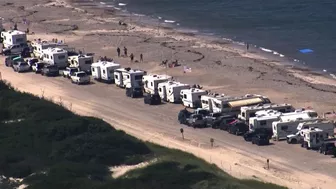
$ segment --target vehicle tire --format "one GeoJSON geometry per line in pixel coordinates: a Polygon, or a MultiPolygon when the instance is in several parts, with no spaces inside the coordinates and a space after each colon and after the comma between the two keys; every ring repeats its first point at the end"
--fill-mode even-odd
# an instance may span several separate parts
{"type": "Polygon", "coordinates": [[[253,143],[251,144],[255,144],[255,141],[254,140],[250,141],[253,143]]]}
{"type": "Polygon", "coordinates": [[[291,144],[297,144],[297,139],[292,139],[291,142],[291,144]]]}
{"type": "Polygon", "coordinates": [[[235,133],[236,136],[239,136],[239,130],[236,130],[235,133]]]}
{"type": "Polygon", "coordinates": [[[327,152],[325,151],[322,152],[324,153],[322,154],[327,155],[327,152]]]}

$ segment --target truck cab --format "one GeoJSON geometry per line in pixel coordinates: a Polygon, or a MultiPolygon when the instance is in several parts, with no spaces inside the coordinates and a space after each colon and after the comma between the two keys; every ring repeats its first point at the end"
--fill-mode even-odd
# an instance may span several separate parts
{"type": "Polygon", "coordinates": [[[79,69],[76,67],[67,67],[65,68],[67,69],[63,70],[62,75],[63,77],[68,78],[70,79],[71,75],[72,75],[76,72],[79,72],[79,69]]]}
{"type": "Polygon", "coordinates": [[[87,73],[83,71],[81,71],[73,73],[71,76],[70,75],[72,83],[79,84],[77,85],[82,84],[89,84],[90,82],[90,77],[87,73]]]}

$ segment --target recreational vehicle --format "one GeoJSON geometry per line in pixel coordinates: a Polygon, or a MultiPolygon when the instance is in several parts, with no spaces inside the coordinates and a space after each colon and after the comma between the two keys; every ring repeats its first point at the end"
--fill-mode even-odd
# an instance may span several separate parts
{"type": "Polygon", "coordinates": [[[59,48],[49,48],[43,51],[43,62],[47,63],[48,64],[57,66],[59,68],[63,68],[67,67],[68,63],[67,61],[68,55],[67,51],[63,49],[59,48]]]}
{"type": "Polygon", "coordinates": [[[182,102],[185,107],[194,108],[200,108],[201,106],[201,96],[203,95],[207,95],[208,92],[204,90],[196,88],[193,88],[189,89],[184,89],[180,91],[180,96],[182,100],[182,102]]]}
{"type": "Polygon", "coordinates": [[[303,142],[301,146],[307,149],[317,149],[323,144],[326,139],[328,139],[328,134],[327,132],[323,130],[318,128],[312,128],[314,127],[307,129],[306,128],[303,132],[303,142]]]}
{"type": "Polygon", "coordinates": [[[294,107],[290,104],[262,104],[264,105],[248,106],[241,107],[240,114],[238,115],[238,119],[239,119],[245,122],[245,123],[249,123],[249,119],[256,116],[256,112],[263,110],[276,110],[283,113],[287,113],[295,111],[294,107]]]}
{"type": "Polygon", "coordinates": [[[165,75],[154,75],[150,74],[148,75],[144,75],[143,78],[144,87],[144,91],[149,94],[153,94],[158,93],[158,84],[161,83],[166,82],[172,78],[171,76],[165,75]]]}
{"type": "Polygon", "coordinates": [[[168,82],[159,83],[158,86],[158,90],[160,97],[163,101],[166,101],[172,103],[176,103],[181,102],[180,94],[181,90],[190,88],[190,85],[188,84],[184,84],[179,82],[173,81],[166,81],[168,82]]]}
{"type": "Polygon", "coordinates": [[[273,122],[272,125],[273,134],[272,138],[277,141],[285,139],[289,135],[294,134],[303,129],[308,129],[310,126],[311,125],[314,127],[318,127],[318,124],[322,129],[326,128],[327,129],[332,128],[332,133],[334,128],[333,124],[327,123],[326,125],[324,122],[320,122],[320,119],[315,117],[310,118],[312,119],[295,120],[287,121],[281,121],[281,120],[273,122]],[[314,124],[309,124],[312,123],[314,124]]]}
{"type": "Polygon", "coordinates": [[[244,106],[253,106],[259,104],[266,104],[271,103],[269,99],[267,97],[259,95],[250,95],[246,95],[241,97],[232,97],[223,95],[221,96],[214,96],[202,97],[201,99],[202,107],[209,110],[210,111],[216,113],[220,113],[218,112],[236,115],[239,115],[240,111],[240,108],[244,106]]]}
{"type": "Polygon", "coordinates": [[[142,79],[145,74],[145,72],[141,70],[139,70],[128,68],[121,68],[114,70],[114,77],[115,83],[118,87],[125,88],[138,87],[142,86],[142,79]]]}
{"type": "Polygon", "coordinates": [[[90,73],[91,69],[91,65],[93,62],[93,56],[84,54],[80,54],[82,55],[69,56],[68,59],[68,63],[70,66],[71,67],[76,67],[80,69],[82,71],[86,71],[84,72],[90,73]]]}
{"type": "Polygon", "coordinates": [[[249,126],[250,130],[253,130],[257,128],[267,128],[271,130],[272,130],[274,121],[288,122],[292,122],[294,125],[295,123],[297,128],[298,123],[313,119],[318,119],[316,111],[310,110],[301,111],[303,110],[297,110],[294,112],[287,113],[283,113],[273,110],[263,110],[261,111],[256,112],[256,117],[250,118],[249,121],[249,126]]]}
{"type": "Polygon", "coordinates": [[[15,30],[11,30],[9,31],[5,31],[1,32],[1,37],[3,40],[4,49],[5,48],[7,48],[13,45],[16,45],[27,44],[27,38],[26,33],[21,31],[15,30]]]}
{"type": "Polygon", "coordinates": [[[120,68],[120,64],[119,64],[112,62],[102,61],[98,61],[100,62],[92,63],[91,68],[92,77],[96,80],[108,83],[113,83],[114,81],[114,71],[119,68],[120,68]]]}

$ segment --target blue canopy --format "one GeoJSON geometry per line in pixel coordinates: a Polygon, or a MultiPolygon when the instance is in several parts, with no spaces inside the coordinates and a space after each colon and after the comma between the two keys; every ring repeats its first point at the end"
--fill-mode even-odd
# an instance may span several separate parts
{"type": "Polygon", "coordinates": [[[303,49],[299,50],[300,52],[305,54],[308,53],[312,53],[314,51],[311,49],[303,49]]]}

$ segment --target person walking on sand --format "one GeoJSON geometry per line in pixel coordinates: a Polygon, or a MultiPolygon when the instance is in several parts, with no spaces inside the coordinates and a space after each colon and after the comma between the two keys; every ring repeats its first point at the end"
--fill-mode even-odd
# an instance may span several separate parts
{"type": "Polygon", "coordinates": [[[133,62],[134,58],[134,56],[132,52],[130,55],[131,62],[133,62]]]}
{"type": "Polygon", "coordinates": [[[128,55],[127,54],[127,49],[128,48],[124,47],[124,54],[127,58],[128,55]]]}
{"type": "Polygon", "coordinates": [[[140,62],[143,62],[143,54],[141,52],[140,57],[140,62]]]}
{"type": "Polygon", "coordinates": [[[117,51],[118,57],[120,57],[120,51],[121,51],[119,47],[118,46],[117,51]]]}
{"type": "Polygon", "coordinates": [[[249,49],[249,43],[246,43],[246,48],[248,52],[249,49]]]}

